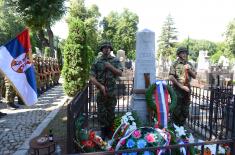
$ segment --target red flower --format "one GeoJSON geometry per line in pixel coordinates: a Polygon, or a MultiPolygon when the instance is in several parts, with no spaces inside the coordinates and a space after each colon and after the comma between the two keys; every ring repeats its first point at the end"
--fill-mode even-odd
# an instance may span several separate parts
{"type": "Polygon", "coordinates": [[[94,131],[90,131],[89,135],[89,139],[92,140],[95,138],[95,132],[94,131]]]}
{"type": "Polygon", "coordinates": [[[155,142],[155,139],[153,134],[149,133],[145,136],[145,140],[149,143],[151,143],[155,142]]]}
{"type": "Polygon", "coordinates": [[[124,146],[126,142],[125,138],[124,140],[121,141],[121,145],[124,146]]]}
{"type": "Polygon", "coordinates": [[[92,142],[94,141],[88,140],[86,142],[85,140],[85,145],[86,147],[91,148],[95,146],[96,145],[92,142]]]}
{"type": "Polygon", "coordinates": [[[110,147],[108,151],[113,152],[114,152],[114,148],[110,147]]]}
{"type": "Polygon", "coordinates": [[[82,143],[80,144],[85,145],[86,143],[86,141],[84,140],[80,142],[82,143]]]}

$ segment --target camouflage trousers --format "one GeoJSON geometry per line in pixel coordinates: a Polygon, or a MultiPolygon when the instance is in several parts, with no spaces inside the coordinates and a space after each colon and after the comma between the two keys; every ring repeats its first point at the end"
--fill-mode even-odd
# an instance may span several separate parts
{"type": "Polygon", "coordinates": [[[1,77],[1,74],[0,76],[0,100],[2,100],[2,97],[6,96],[5,95],[5,85],[4,78],[1,77]]]}
{"type": "Polygon", "coordinates": [[[177,99],[176,107],[173,109],[172,118],[173,123],[174,123],[179,126],[183,126],[186,122],[187,117],[188,119],[189,113],[190,97],[190,93],[188,93],[182,90],[174,89],[175,93],[176,93],[177,99]]]}
{"type": "Polygon", "coordinates": [[[6,80],[5,83],[5,90],[6,88],[5,95],[6,103],[12,103],[10,102],[14,103],[14,99],[16,95],[16,90],[15,92],[14,88],[8,80],[6,80]]]}
{"type": "Polygon", "coordinates": [[[116,107],[117,100],[115,95],[104,97],[106,96],[104,96],[100,93],[98,93],[97,96],[98,115],[98,119],[100,123],[101,127],[112,127],[113,123],[114,123],[115,115],[115,105],[116,107]]]}

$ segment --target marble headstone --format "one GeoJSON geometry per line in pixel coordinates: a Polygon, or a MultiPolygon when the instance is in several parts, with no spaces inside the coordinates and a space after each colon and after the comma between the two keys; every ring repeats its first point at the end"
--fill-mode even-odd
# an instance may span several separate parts
{"type": "MultiPolygon", "coordinates": [[[[134,90],[139,89],[145,89],[145,81],[144,74],[149,74],[150,80],[150,84],[154,83],[156,79],[155,57],[155,33],[147,29],[144,29],[144,30],[137,32],[136,53],[135,71],[134,80],[134,90]]],[[[132,97],[131,106],[132,110],[136,111],[140,119],[144,122],[147,120],[147,114],[148,116],[146,104],[145,94],[137,94],[133,93],[132,97]]]]}
{"type": "Polygon", "coordinates": [[[198,66],[197,71],[208,71],[210,67],[209,58],[208,54],[207,56],[208,52],[209,51],[199,51],[198,66]]]}
{"type": "Polygon", "coordinates": [[[126,56],[125,55],[125,51],[123,50],[118,50],[117,52],[117,56],[122,64],[124,66],[125,66],[126,56]]]}

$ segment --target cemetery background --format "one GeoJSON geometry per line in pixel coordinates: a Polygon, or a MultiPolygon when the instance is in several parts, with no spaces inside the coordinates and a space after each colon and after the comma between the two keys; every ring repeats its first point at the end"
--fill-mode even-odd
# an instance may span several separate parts
{"type": "MultiPolygon", "coordinates": [[[[206,83],[206,81],[198,82],[192,87],[190,116],[187,121],[187,126],[190,128],[191,132],[197,133],[198,138],[206,139],[213,143],[216,139],[230,139],[233,135],[234,125],[231,125],[234,119],[233,110],[234,112],[234,99],[232,85],[224,85],[224,79],[215,83],[206,83]],[[226,109],[228,113],[224,113],[226,109]]],[[[154,49],[154,33],[146,29],[137,33],[137,52],[136,57],[133,88],[131,82],[120,80],[117,82],[123,86],[118,88],[118,103],[116,107],[117,116],[121,116],[126,112],[134,110],[137,114],[142,122],[146,122],[145,126],[149,120],[149,114],[146,105],[145,96],[144,94],[147,83],[153,83],[156,78],[155,66],[154,49]]],[[[75,131],[81,129],[80,125],[78,129],[74,124],[81,115],[85,116],[86,123],[82,125],[87,129],[91,129],[95,131],[99,131],[99,123],[97,120],[95,94],[96,88],[90,84],[81,94],[77,94],[75,98],[71,102],[69,106],[68,121],[70,122],[68,125],[68,152],[73,153],[80,150],[81,151],[79,147],[77,147],[78,143],[71,143],[72,139],[77,136],[75,131]],[[78,103],[86,103],[84,104],[76,104],[78,103]],[[90,97],[87,97],[88,93],[90,97]],[[72,110],[74,109],[80,109],[78,110],[72,110]]],[[[208,58],[204,51],[201,51],[206,59],[208,58]]],[[[218,76],[223,76],[220,71],[218,76]]],[[[204,67],[206,65],[199,65],[204,67]]],[[[229,140],[226,142],[225,143],[229,143],[229,140]]],[[[208,61],[202,61],[208,63],[208,61]]]]}
{"type": "MultiPolygon", "coordinates": [[[[114,51],[118,51],[120,49],[124,49],[126,52],[127,58],[133,60],[135,57],[135,35],[137,31],[138,17],[136,14],[130,11],[124,11],[121,13],[116,13],[105,16],[108,18],[103,18],[107,25],[101,24],[103,32],[101,36],[98,35],[99,30],[97,28],[99,24],[98,21],[99,14],[97,10],[92,11],[85,7],[84,2],[75,3],[71,5],[69,12],[70,13],[68,23],[73,29],[69,32],[70,36],[64,41],[59,40],[58,38],[54,38],[54,43],[52,40],[52,32],[50,27],[44,27],[36,22],[43,17],[47,17],[44,19],[53,19],[49,21],[45,20],[44,22],[48,25],[52,25],[51,21],[57,20],[59,16],[64,13],[64,5],[57,7],[49,8],[45,6],[54,6],[49,1],[45,1],[47,5],[43,4],[43,1],[39,1],[39,6],[43,6],[43,11],[32,8],[37,5],[30,4],[29,9],[31,12],[25,13],[26,8],[22,8],[19,6],[24,6],[24,3],[13,3],[9,9],[7,5],[3,5],[5,1],[0,1],[1,9],[0,17],[1,31],[1,36],[0,41],[2,45],[13,37],[27,25],[32,29],[32,40],[33,47],[39,47],[41,50],[32,49],[33,53],[42,54],[42,56],[57,56],[61,62],[62,60],[59,56],[61,50],[64,56],[64,68],[70,68],[63,73],[74,73],[76,78],[71,79],[71,74],[64,74],[66,93],[75,95],[77,91],[83,91],[85,84],[81,86],[80,82],[75,84],[74,80],[79,78],[87,80],[87,70],[86,73],[78,72],[82,67],[88,69],[89,65],[97,54],[95,51],[97,51],[98,44],[102,37],[104,39],[112,40],[115,48],[114,51]],[[83,57],[82,61],[78,61],[83,52],[88,50],[90,55],[83,57]],[[33,19],[28,19],[28,14],[32,14],[33,19]],[[74,64],[80,64],[74,70],[74,64]],[[25,19],[26,23],[22,22],[21,17],[25,19]],[[81,31],[77,31],[76,26],[78,26],[81,31]],[[46,11],[50,13],[43,16],[46,11]],[[68,62],[73,62],[70,67],[68,62]],[[62,12],[57,12],[60,8],[62,12]],[[40,33],[42,29],[45,33],[40,33]],[[66,87],[71,85],[76,87],[66,87]],[[55,16],[56,11],[59,15],[55,16]],[[38,11],[36,13],[32,12],[36,10],[38,11]],[[13,12],[18,9],[17,13],[13,12]],[[53,42],[55,46],[53,50],[53,42]],[[55,54],[57,50],[59,54],[55,54]],[[72,58],[68,56],[72,54],[72,58]],[[125,18],[127,17],[133,17],[131,18],[125,18]],[[127,21],[126,23],[122,21],[127,21]]],[[[231,51],[234,53],[233,42],[229,42],[234,40],[233,30],[234,20],[232,20],[225,29],[226,33],[225,41],[223,42],[226,46],[209,41],[204,41],[191,39],[186,39],[180,42],[175,38],[176,34],[170,37],[171,38],[164,43],[169,42],[169,44],[161,44],[163,45],[167,45],[165,49],[159,48],[163,51],[167,51],[169,55],[165,56],[174,56],[173,50],[180,45],[189,45],[189,49],[192,51],[191,55],[193,60],[196,62],[197,55],[200,50],[195,44],[200,44],[203,50],[208,50],[209,56],[214,57],[219,54],[225,54],[228,58],[232,57],[231,51]],[[213,47],[208,49],[207,47],[213,47]]],[[[163,26],[162,34],[168,34],[165,28],[169,26],[175,30],[174,24],[172,24],[173,19],[172,16],[168,16],[163,26]]],[[[218,81],[227,77],[214,76],[212,81],[215,81],[215,87],[219,86],[218,81]]],[[[211,93],[208,91],[204,91],[196,89],[195,94],[196,98],[199,93],[204,94],[211,93]]],[[[204,78],[203,80],[195,82],[195,84],[204,84],[204,80],[209,78],[204,78]]],[[[141,90],[139,95],[137,94],[137,99],[144,100],[141,97],[141,90]]],[[[163,41],[165,36],[161,35],[162,39],[158,42],[159,44],[163,41]]],[[[167,73],[164,68],[165,73],[161,78],[166,78],[167,73]]],[[[202,101],[207,99],[208,95],[204,95],[202,101]]],[[[220,71],[215,69],[217,75],[222,73],[220,71]]],[[[162,64],[155,66],[160,70],[162,64]]],[[[220,58],[215,58],[216,63],[220,58]]],[[[63,0],[57,2],[63,3],[63,0]]],[[[209,108],[206,105],[204,109],[209,108]]],[[[221,82],[223,86],[225,82],[221,82]]],[[[126,101],[127,100],[121,100],[121,102],[126,101]]],[[[168,67],[168,64],[163,67],[168,67]]],[[[131,88],[131,83],[128,87],[131,88]]],[[[95,109],[94,106],[90,109],[95,109]]]]}

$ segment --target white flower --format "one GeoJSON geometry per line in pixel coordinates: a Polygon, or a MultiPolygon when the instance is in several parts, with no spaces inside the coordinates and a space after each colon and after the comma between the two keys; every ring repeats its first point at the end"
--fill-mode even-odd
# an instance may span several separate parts
{"type": "Polygon", "coordinates": [[[189,140],[189,143],[194,143],[195,141],[195,140],[192,134],[190,133],[188,140],[189,140]]]}
{"type": "Polygon", "coordinates": [[[179,137],[186,135],[185,131],[183,126],[178,127],[177,125],[173,124],[175,129],[175,132],[178,134],[175,134],[179,137]]]}
{"type": "Polygon", "coordinates": [[[224,148],[220,146],[219,145],[219,149],[218,153],[221,154],[225,154],[226,150],[225,152],[225,148],[224,148]]]}
{"type": "Polygon", "coordinates": [[[134,117],[130,115],[129,117],[128,115],[128,117],[130,121],[134,121],[136,119],[132,118],[134,117]]]}
{"type": "Polygon", "coordinates": [[[134,122],[132,122],[132,126],[136,126],[136,123],[134,122]]]}
{"type": "Polygon", "coordinates": [[[133,114],[130,112],[128,112],[124,115],[129,116],[133,114]]]}
{"type": "Polygon", "coordinates": [[[125,115],[123,116],[122,117],[123,120],[128,117],[125,115]]]}
{"type": "Polygon", "coordinates": [[[121,123],[123,124],[124,123],[128,123],[128,118],[126,116],[122,116],[121,123]]]}
{"type": "Polygon", "coordinates": [[[137,129],[138,128],[134,125],[130,125],[132,126],[129,126],[129,130],[132,131],[137,129]]]}

